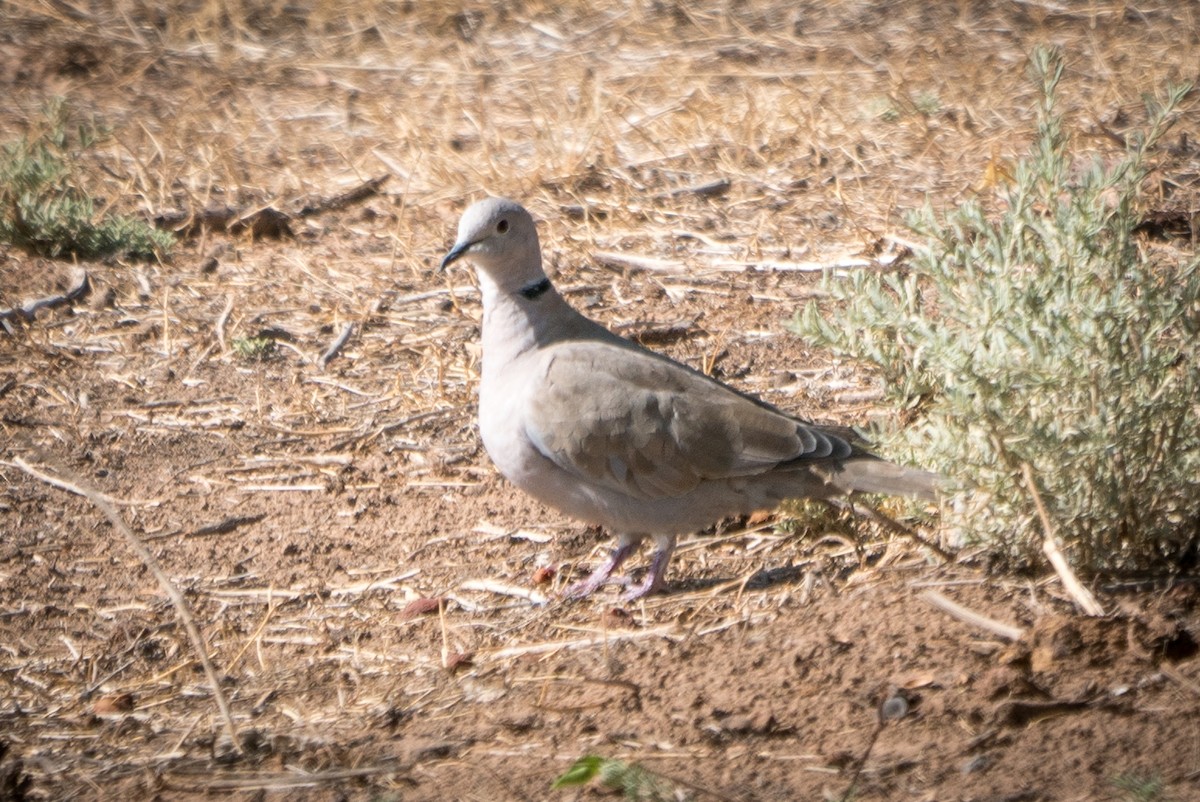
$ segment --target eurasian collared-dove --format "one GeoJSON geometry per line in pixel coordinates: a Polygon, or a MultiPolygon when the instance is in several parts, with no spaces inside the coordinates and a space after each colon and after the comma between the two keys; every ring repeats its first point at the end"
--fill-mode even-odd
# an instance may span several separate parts
{"type": "Polygon", "coordinates": [[[568,588],[565,595],[581,598],[603,585],[645,537],[653,538],[657,546],[646,579],[624,596],[630,600],[660,589],[678,534],[698,531],[724,518],[770,509],[789,498],[827,498],[856,491],[934,498],[937,475],[895,465],[860,450],[836,430],[813,425],[616,335],[577,312],[564,301],[544,273],[535,222],[526,210],[509,199],[489,198],[473,204],[460,219],[456,243],[442,261],[442,269],[464,257],[476,265],[483,297],[482,362],[478,425],[487,452],[506,479],[540,501],[582,521],[603,526],[617,537],[614,553],[587,578],[568,588]]]}

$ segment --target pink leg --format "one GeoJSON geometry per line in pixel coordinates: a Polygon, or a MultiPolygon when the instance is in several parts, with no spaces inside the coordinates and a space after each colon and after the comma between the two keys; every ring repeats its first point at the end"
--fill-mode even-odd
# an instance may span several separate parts
{"type": "Polygon", "coordinates": [[[620,597],[624,601],[632,601],[654,593],[662,589],[665,585],[665,578],[666,570],[674,550],[676,540],[674,536],[655,536],[656,546],[646,578],[641,584],[631,587],[620,597]]]}
{"type": "Polygon", "coordinates": [[[568,586],[563,593],[564,598],[575,599],[580,599],[589,595],[607,582],[615,570],[619,568],[633,552],[639,544],[642,538],[625,535],[619,535],[617,539],[617,543],[610,557],[593,571],[586,579],[568,586]]]}

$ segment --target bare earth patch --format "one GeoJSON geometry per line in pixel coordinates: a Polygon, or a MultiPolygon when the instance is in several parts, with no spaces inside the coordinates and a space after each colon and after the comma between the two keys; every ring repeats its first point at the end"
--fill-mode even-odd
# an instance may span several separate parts
{"type": "MultiPolygon", "coordinates": [[[[474,432],[479,302],[468,271],[434,272],[462,207],[485,192],[515,196],[538,216],[550,268],[569,300],[615,329],[806,417],[863,425],[882,417],[875,378],[808,348],[784,327],[796,307],[820,295],[819,266],[888,270],[905,259],[904,209],[989,193],[1030,137],[1034,88],[1024,77],[1027,50],[1048,41],[1069,54],[1062,98],[1088,155],[1112,156],[1121,131],[1143,118],[1139,98],[1169,78],[1194,78],[1200,55],[1191,5],[967,5],[834,3],[599,4],[566,12],[532,1],[504,12],[361,2],[293,4],[274,17],[203,1],[172,15],[143,4],[7,4],[0,32],[0,140],[19,137],[54,94],[112,127],[113,137],[81,157],[83,188],[123,213],[165,220],[185,234],[167,264],[49,261],[0,245],[0,309],[67,291],[77,268],[87,271],[91,291],[0,334],[0,799],[252,797],[338,799],[593,799],[600,789],[549,791],[550,782],[584,753],[638,762],[693,799],[1134,800],[1121,784],[1161,781],[1161,799],[1200,799],[1200,614],[1192,581],[1098,587],[1108,618],[1079,617],[1051,571],[1025,578],[990,572],[967,552],[950,564],[919,544],[847,519],[737,521],[680,544],[671,593],[621,608],[613,588],[582,604],[556,602],[557,590],[600,559],[605,538],[534,504],[497,477],[474,432]],[[107,493],[191,605],[231,707],[238,740],[231,742],[192,644],[158,582],[94,505],[29,476],[16,459],[107,493]],[[922,597],[930,590],[1021,632],[1016,640],[960,622],[922,597]],[[271,344],[261,360],[244,350],[255,337],[271,344]],[[321,364],[349,323],[350,338],[321,364]]],[[[1194,101],[1160,156],[1147,247],[1189,253],[1195,220],[1200,124],[1194,101]]]]}

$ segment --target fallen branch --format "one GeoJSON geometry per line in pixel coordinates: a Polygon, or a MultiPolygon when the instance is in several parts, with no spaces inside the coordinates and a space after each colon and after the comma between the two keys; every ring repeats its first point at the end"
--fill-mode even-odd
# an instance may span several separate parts
{"type": "Polygon", "coordinates": [[[231,292],[227,297],[226,303],[215,324],[215,331],[218,341],[223,352],[227,350],[225,338],[225,328],[234,305],[234,297],[231,292]]]}
{"type": "Polygon", "coordinates": [[[190,531],[174,530],[143,537],[144,542],[150,542],[177,537],[188,538],[204,537],[229,533],[242,526],[256,523],[266,518],[265,513],[245,516],[232,516],[217,522],[203,526],[190,531]]]}
{"type": "Polygon", "coordinates": [[[420,574],[420,569],[411,569],[402,573],[387,577],[366,580],[350,585],[328,588],[327,591],[332,597],[357,595],[379,590],[394,592],[401,589],[395,584],[411,578],[420,574]]]}
{"type": "Polygon", "coordinates": [[[398,765],[390,763],[384,765],[301,773],[292,772],[260,773],[244,776],[217,777],[210,773],[201,775],[201,780],[192,786],[181,783],[182,789],[210,795],[214,791],[236,792],[273,791],[314,787],[329,783],[344,783],[348,780],[365,778],[390,773],[399,774],[403,769],[398,765]]]}
{"type": "Polygon", "coordinates": [[[881,388],[854,391],[836,394],[833,399],[836,404],[855,404],[875,402],[883,399],[885,393],[881,388]]]}
{"type": "Polygon", "coordinates": [[[237,516],[227,518],[219,522],[200,527],[190,532],[186,533],[185,537],[194,538],[229,533],[242,526],[256,523],[266,518],[266,514],[253,514],[255,515],[237,516]]]}
{"type": "Polygon", "coordinates": [[[1088,615],[1099,617],[1105,615],[1104,610],[1095,597],[1078,579],[1059,547],[1054,527],[1036,484],[1031,467],[1028,463],[1023,463],[1022,468],[1024,480],[1033,498],[1044,532],[1043,551],[1058,575],[1064,588],[1083,612],[1088,615]]]}
{"type": "Polygon", "coordinates": [[[548,603],[549,599],[543,594],[535,590],[486,579],[473,579],[462,582],[459,587],[464,590],[472,590],[525,599],[535,606],[540,606],[548,603]]]}
{"type": "Polygon", "coordinates": [[[682,272],[686,269],[684,264],[680,261],[606,251],[595,251],[592,255],[595,260],[601,264],[612,267],[625,268],[655,272],[682,272]]]}
{"type": "Polygon", "coordinates": [[[18,318],[28,321],[33,321],[38,311],[45,308],[52,308],[64,305],[73,301],[86,294],[90,288],[89,277],[86,271],[78,268],[73,274],[71,284],[65,292],[41,298],[26,301],[19,307],[0,309],[0,321],[18,318]]]}
{"type": "Polygon", "coordinates": [[[837,799],[848,800],[853,799],[853,794],[867,761],[874,749],[880,735],[886,725],[886,720],[881,716],[877,716],[876,723],[867,745],[862,754],[855,762],[846,789],[837,799]]]}
{"type": "Polygon", "coordinates": [[[750,270],[757,272],[821,272],[839,270],[869,268],[882,268],[887,267],[876,260],[859,257],[844,257],[827,262],[807,261],[802,262],[777,260],[747,261],[737,260],[719,260],[711,262],[709,266],[715,269],[730,272],[739,272],[750,270]]]}
{"type": "Polygon", "coordinates": [[[442,288],[434,290],[414,293],[394,298],[389,302],[389,306],[393,309],[400,306],[445,295],[449,295],[452,299],[477,295],[478,291],[472,287],[463,288],[442,288]]]}
{"type": "Polygon", "coordinates": [[[934,552],[940,558],[946,562],[954,562],[956,556],[939,545],[927,539],[916,531],[904,525],[869,505],[841,499],[823,499],[825,504],[832,508],[862,517],[893,531],[934,552]]]}
{"type": "Polygon", "coordinates": [[[390,174],[385,174],[370,179],[347,191],[328,199],[319,199],[299,209],[298,216],[303,218],[323,213],[327,211],[334,211],[364,200],[379,193],[381,187],[390,178],[390,174]]]}
{"type": "Polygon", "coordinates": [[[280,238],[292,235],[289,223],[291,216],[269,205],[262,205],[238,210],[231,207],[212,207],[198,211],[171,211],[159,213],[154,219],[155,226],[173,231],[180,237],[193,237],[205,230],[237,234],[249,229],[255,237],[280,238]]]}
{"type": "Polygon", "coordinates": [[[458,408],[448,408],[444,409],[429,410],[411,415],[397,421],[376,427],[369,431],[356,433],[334,444],[330,450],[335,451],[341,451],[355,444],[373,439],[380,436],[386,436],[409,425],[429,418],[446,414],[463,412],[458,408]]]}
{"type": "Polygon", "coordinates": [[[107,496],[83,485],[44,473],[17,457],[11,463],[36,479],[57,488],[86,498],[103,513],[110,522],[125,538],[128,544],[155,577],[172,602],[206,674],[219,711],[224,721],[234,751],[239,755],[243,752],[234,720],[221,686],[218,674],[207,652],[204,641],[186,600],[159,565],[155,556],[119,515],[107,496]]]}
{"type": "Polygon", "coordinates": [[[658,197],[662,198],[669,197],[677,197],[687,195],[695,195],[701,197],[716,197],[726,194],[731,186],[731,181],[725,178],[721,178],[690,186],[677,188],[665,193],[660,193],[658,197]]]}
{"type": "Polygon", "coordinates": [[[202,210],[175,210],[162,212],[155,216],[154,222],[157,227],[171,230],[183,237],[195,236],[204,230],[223,231],[235,234],[248,230],[256,237],[280,238],[292,236],[290,224],[294,218],[305,218],[345,207],[375,195],[390,176],[385,174],[368,180],[349,190],[329,198],[319,199],[305,205],[293,215],[281,210],[271,203],[239,209],[227,206],[210,207],[202,210]]]}
{"type": "Polygon", "coordinates": [[[955,618],[967,624],[990,632],[1000,637],[1015,641],[1020,639],[1024,634],[1024,630],[995,620],[969,609],[954,602],[938,592],[931,590],[921,594],[920,598],[955,618]]]}
{"type": "Polygon", "coordinates": [[[616,332],[636,341],[643,346],[668,345],[683,340],[699,337],[704,337],[707,333],[702,329],[697,327],[698,318],[691,319],[657,325],[649,328],[639,328],[644,324],[640,322],[614,326],[616,332]]]}
{"type": "Polygon", "coordinates": [[[1200,684],[1189,678],[1185,675],[1177,668],[1169,663],[1163,662],[1159,667],[1161,673],[1195,695],[1200,697],[1200,684]]]}
{"type": "Polygon", "coordinates": [[[329,362],[341,351],[353,332],[353,323],[346,323],[338,336],[325,352],[318,359],[318,364],[323,370],[329,362]]]}
{"type": "MultiPolygon", "coordinates": [[[[152,507],[161,504],[161,499],[117,499],[92,489],[91,494],[113,506],[125,506],[152,507]]],[[[36,477],[44,482],[65,491],[82,495],[77,485],[46,475],[36,477]]],[[[12,461],[0,461],[0,465],[8,467],[14,467],[28,472],[30,470],[20,457],[12,461]]]]}

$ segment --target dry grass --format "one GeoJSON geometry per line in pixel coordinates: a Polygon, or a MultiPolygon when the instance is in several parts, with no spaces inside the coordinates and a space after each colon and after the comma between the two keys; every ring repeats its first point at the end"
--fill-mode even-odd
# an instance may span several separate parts
{"type": "MultiPolygon", "coordinates": [[[[26,772],[72,796],[114,787],[179,793],[332,788],[355,782],[401,794],[435,762],[495,760],[518,776],[511,753],[564,766],[581,753],[546,734],[475,748],[452,733],[476,725],[493,701],[533,686],[538,709],[569,713],[638,693],[571,663],[549,669],[534,660],[578,650],[611,667],[623,643],[694,645],[769,621],[846,581],[873,583],[875,570],[920,571],[928,562],[903,541],[831,529],[804,542],[759,526],[681,545],[678,594],[649,601],[621,619],[585,606],[538,608],[481,578],[528,589],[538,563],[587,558],[588,541],[543,537],[579,531],[499,489],[472,431],[478,305],[469,275],[432,276],[462,206],[485,192],[518,197],[541,218],[546,256],[570,299],[595,316],[787,407],[851,421],[873,416],[874,381],[785,340],[782,323],[814,287],[805,271],[816,265],[879,266],[904,257],[900,210],[986,191],[988,177],[1026,142],[1034,113],[1023,61],[1030,45],[1048,40],[1068,48],[1072,95],[1063,101],[1101,155],[1117,147],[1106,134],[1140,112],[1141,92],[1200,63],[1193,8],[1164,3],[1132,13],[1107,2],[1063,14],[1048,4],[877,7],[868,3],[518,3],[507,10],[374,1],[294,3],[268,17],[253,3],[195,1],[167,14],[144,2],[79,3],[24,0],[5,4],[0,69],[10,100],[0,112],[0,141],[35,125],[50,94],[106,121],[114,136],[85,158],[88,191],[128,215],[271,207],[290,214],[294,236],[278,242],[202,231],[187,239],[167,266],[86,265],[104,302],[22,328],[0,350],[0,405],[14,457],[88,473],[118,499],[196,611],[252,761],[213,771],[234,759],[186,638],[138,567],[84,506],[72,507],[9,469],[1,471],[0,710],[27,755],[26,772]],[[299,209],[388,174],[380,194],[339,212],[300,217],[299,209]],[[258,364],[237,357],[235,339],[271,337],[278,355],[258,364]],[[406,618],[405,605],[422,597],[448,600],[431,615],[406,618]],[[350,323],[353,332],[335,357],[320,360],[350,323]],[[385,736],[414,719],[401,747],[385,736]]],[[[58,266],[1,251],[0,308],[45,290],[58,266]]],[[[722,752],[632,743],[624,748],[690,767],[722,752]]]]}

